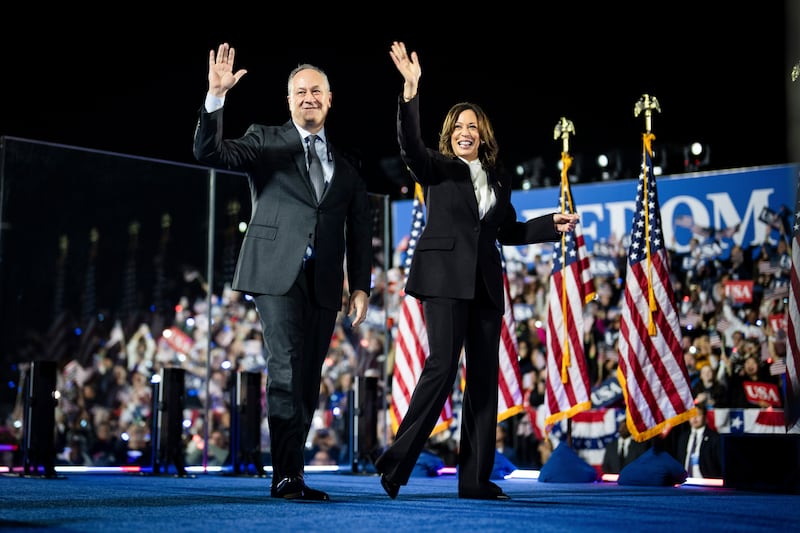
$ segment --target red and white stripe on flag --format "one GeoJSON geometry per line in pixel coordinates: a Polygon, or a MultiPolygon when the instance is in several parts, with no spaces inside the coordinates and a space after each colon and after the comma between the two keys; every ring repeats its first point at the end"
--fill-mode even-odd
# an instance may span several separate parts
{"type": "Polygon", "coordinates": [[[787,326],[786,380],[785,425],[786,431],[800,422],[800,272],[800,211],[800,180],[798,180],[791,246],[791,266],[789,288],[787,326]]]}
{"type": "Polygon", "coordinates": [[[504,294],[504,313],[499,348],[498,404],[498,421],[502,421],[524,411],[524,401],[521,376],[518,359],[518,345],[516,333],[516,326],[511,299],[509,281],[505,268],[503,272],[504,294]]]}
{"type": "MultiPolygon", "coordinates": [[[[573,232],[562,234],[561,240],[555,243],[552,268],[549,285],[546,342],[547,357],[545,366],[546,376],[545,406],[546,410],[545,427],[549,427],[554,423],[591,408],[590,386],[584,348],[584,335],[583,317],[584,307],[594,296],[595,292],[584,238],[579,224],[573,232]]],[[[577,213],[566,174],[572,160],[568,154],[562,153],[562,175],[559,211],[563,213],[577,213]]]]}
{"type": "MultiPolygon", "coordinates": [[[[398,324],[391,392],[390,421],[393,433],[395,433],[407,412],[411,397],[420,377],[425,361],[429,354],[429,348],[422,303],[412,296],[404,294],[397,323],[398,324]]],[[[422,188],[417,183],[412,210],[410,235],[404,267],[407,273],[418,240],[425,226],[425,218],[422,188]]],[[[431,435],[447,429],[453,421],[452,399],[448,397],[431,435]]]]}
{"type": "Polygon", "coordinates": [[[655,176],[652,167],[652,133],[644,133],[643,138],[643,154],[642,167],[637,184],[636,207],[633,218],[620,326],[618,378],[624,395],[629,427],[635,440],[644,441],[689,419],[695,412],[690,383],[681,347],[682,335],[670,279],[669,264],[663,236],[655,176]]]}
{"type": "MultiPolygon", "coordinates": [[[[498,397],[497,418],[498,422],[509,418],[525,410],[524,394],[518,358],[518,343],[516,335],[516,327],[508,277],[505,268],[505,261],[501,247],[499,247],[503,269],[504,299],[504,311],[498,353],[499,361],[498,384],[498,397]]],[[[461,390],[464,390],[466,379],[466,360],[462,356],[461,363],[461,390]]]]}
{"type": "MultiPolygon", "coordinates": [[[[428,340],[423,313],[422,302],[409,295],[404,295],[399,316],[392,384],[392,401],[390,409],[390,416],[393,433],[397,430],[408,409],[411,397],[417,384],[429,352],[428,340]]],[[[452,400],[448,398],[432,433],[432,435],[448,428],[453,419],[452,400]]]]}

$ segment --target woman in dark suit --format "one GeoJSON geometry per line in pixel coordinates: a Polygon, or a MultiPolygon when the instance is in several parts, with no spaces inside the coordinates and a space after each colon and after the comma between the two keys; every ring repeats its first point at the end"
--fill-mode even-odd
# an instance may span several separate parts
{"type": "Polygon", "coordinates": [[[327,493],[307,487],[304,480],[304,450],[313,415],[318,403],[322,367],[342,304],[345,275],[343,264],[347,263],[347,285],[350,293],[347,314],[355,314],[353,327],[365,320],[370,289],[372,253],[371,232],[372,222],[366,185],[355,166],[329,143],[324,125],[333,99],[327,75],[320,68],[307,64],[298,65],[289,75],[287,101],[292,119],[279,126],[251,125],[243,136],[235,139],[223,139],[223,113],[226,94],[248,71],[233,68],[235,50],[225,42],[209,55],[208,90],[194,135],[194,155],[199,162],[214,167],[246,172],[253,208],[237,262],[232,289],[253,295],[262,324],[267,366],[266,399],[273,471],[271,496],[286,499],[329,500],[327,493]],[[320,193],[316,192],[309,168],[320,168],[320,193]]]}
{"type": "Polygon", "coordinates": [[[549,214],[521,223],[511,203],[511,179],[496,166],[498,147],[490,121],[479,106],[464,102],[452,107],[445,118],[440,135],[439,151],[428,150],[422,141],[417,90],[421,71],[416,52],[408,56],[404,43],[394,42],[390,54],[404,81],[403,93],[398,102],[398,134],[401,156],[417,182],[423,187],[427,208],[427,222],[414,254],[405,289],[407,293],[422,300],[430,349],[430,353],[393,443],[375,462],[383,488],[392,499],[398,495],[400,486],[406,484],[456,379],[462,346],[466,356],[466,385],[462,403],[461,434],[458,461],[458,495],[462,498],[508,500],[507,496],[490,478],[494,462],[498,396],[499,343],[504,302],[501,257],[496,243],[518,245],[558,240],[561,232],[573,231],[578,218],[575,214],[549,214]]]}
{"type": "Polygon", "coordinates": [[[651,446],[651,441],[639,442],[635,441],[632,437],[625,420],[619,423],[617,437],[608,442],[605,447],[601,468],[603,474],[619,474],[623,468],[645,453],[651,446]]]}

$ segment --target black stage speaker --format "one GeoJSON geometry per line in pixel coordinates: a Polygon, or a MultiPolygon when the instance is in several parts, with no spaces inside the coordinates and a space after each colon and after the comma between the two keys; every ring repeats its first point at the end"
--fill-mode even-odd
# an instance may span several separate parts
{"type": "Polygon", "coordinates": [[[358,408],[359,418],[359,428],[358,432],[359,438],[359,450],[364,454],[368,454],[374,451],[378,447],[377,432],[377,419],[379,407],[378,402],[378,376],[366,376],[357,380],[360,388],[358,408]]]}
{"type": "Polygon", "coordinates": [[[354,383],[355,394],[351,400],[355,406],[353,425],[355,431],[351,432],[351,439],[354,449],[352,455],[352,468],[354,472],[364,469],[369,462],[373,462],[379,449],[378,444],[377,419],[379,407],[378,373],[368,370],[363,377],[357,376],[354,383]]]}
{"type": "Polygon", "coordinates": [[[254,466],[256,475],[261,475],[265,473],[261,456],[261,423],[262,419],[261,398],[261,372],[239,372],[236,376],[236,385],[232,393],[233,397],[232,406],[232,432],[231,452],[233,459],[233,470],[235,474],[246,473],[250,465],[254,466]]]}
{"type": "Polygon", "coordinates": [[[53,361],[33,361],[25,381],[24,388],[25,412],[23,430],[23,475],[36,474],[41,467],[46,478],[56,477],[54,464],[56,451],[55,446],[55,409],[57,405],[56,394],[57,383],[56,378],[57,363],[53,361]]]}
{"type": "Polygon", "coordinates": [[[179,476],[186,476],[185,465],[183,436],[183,412],[186,398],[185,389],[185,370],[181,368],[163,368],[161,372],[161,382],[159,388],[156,414],[157,418],[157,434],[154,441],[157,448],[153,456],[154,460],[153,473],[168,472],[170,461],[175,467],[179,476]]]}
{"type": "Polygon", "coordinates": [[[744,434],[740,435],[722,434],[723,479],[725,487],[755,491],[790,493],[800,493],[800,434],[744,434]]]}

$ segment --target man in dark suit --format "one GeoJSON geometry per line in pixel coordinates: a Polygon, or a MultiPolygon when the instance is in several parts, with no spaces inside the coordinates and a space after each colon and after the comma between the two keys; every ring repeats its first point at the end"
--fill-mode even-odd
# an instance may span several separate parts
{"type": "Polygon", "coordinates": [[[510,498],[490,479],[494,464],[498,397],[499,344],[504,307],[503,270],[498,244],[525,244],[557,240],[563,232],[574,230],[578,217],[574,214],[549,214],[524,222],[517,221],[517,214],[510,201],[512,179],[496,167],[497,143],[490,121],[479,106],[468,103],[455,104],[447,114],[441,131],[438,151],[427,149],[422,141],[417,90],[421,69],[415,52],[409,56],[403,43],[394,42],[390,54],[404,81],[403,94],[399,97],[397,126],[401,156],[417,182],[425,189],[427,223],[416,247],[405,288],[406,293],[422,300],[430,352],[393,443],[374,463],[384,489],[391,498],[396,498],[401,485],[405,485],[455,382],[462,348],[465,354],[466,380],[461,413],[461,434],[458,453],[458,494],[460,498],[503,500],[510,498]]]}
{"type": "Polygon", "coordinates": [[[690,477],[722,479],[722,466],[721,445],[719,433],[707,425],[707,406],[701,403],[696,405],[697,413],[688,422],[688,426],[684,423],[675,441],[675,457],[678,462],[683,465],[690,477]]]}
{"type": "Polygon", "coordinates": [[[261,320],[266,353],[266,399],[273,471],[271,496],[288,499],[329,500],[327,493],[307,487],[304,480],[304,447],[318,401],[322,366],[342,303],[345,258],[350,296],[347,313],[356,315],[351,325],[356,327],[366,318],[371,276],[371,216],[366,185],[356,168],[328,142],[324,124],[333,99],[327,75],[320,68],[303,63],[289,74],[287,101],[292,119],[280,126],[251,125],[240,139],[223,139],[223,106],[227,92],[247,73],[246,69],[233,70],[235,50],[225,42],[209,54],[208,91],[194,137],[194,155],[199,162],[217,168],[246,172],[252,199],[252,215],[240,252],[231,288],[253,295],[261,320]],[[314,163],[321,167],[318,193],[312,181],[314,163]]]}
{"type": "Polygon", "coordinates": [[[619,423],[618,437],[608,442],[605,448],[601,469],[603,473],[618,474],[628,464],[646,452],[650,447],[650,441],[638,442],[634,440],[628,428],[625,420],[619,423]]]}

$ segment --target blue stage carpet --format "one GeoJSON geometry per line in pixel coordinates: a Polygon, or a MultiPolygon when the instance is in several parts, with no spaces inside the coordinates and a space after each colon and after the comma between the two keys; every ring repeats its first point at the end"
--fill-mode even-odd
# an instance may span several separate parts
{"type": "Polygon", "coordinates": [[[606,482],[588,483],[546,483],[531,479],[511,479],[498,482],[513,499],[503,502],[458,500],[456,476],[413,477],[395,501],[385,495],[375,474],[307,473],[307,480],[310,486],[330,492],[331,502],[288,502],[269,497],[269,478],[202,473],[180,478],[164,474],[67,474],[57,478],[25,477],[15,474],[0,475],[0,529],[11,531],[51,530],[58,531],[116,531],[173,533],[210,531],[219,532],[277,531],[332,532],[456,531],[594,532],[675,531],[730,532],[783,531],[797,530],[800,496],[683,485],[675,487],[629,487],[606,482]]]}

